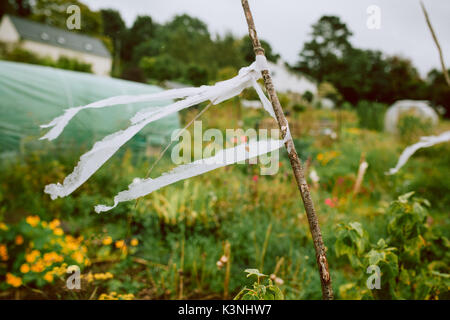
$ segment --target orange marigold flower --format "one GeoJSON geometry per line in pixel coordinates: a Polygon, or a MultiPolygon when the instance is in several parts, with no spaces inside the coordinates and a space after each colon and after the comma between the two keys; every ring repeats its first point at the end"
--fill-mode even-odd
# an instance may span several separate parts
{"type": "Polygon", "coordinates": [[[25,274],[26,272],[27,274],[30,270],[30,268],[28,264],[22,264],[20,268],[20,271],[25,274]]]}
{"type": "Polygon", "coordinates": [[[51,272],[47,272],[44,276],[43,278],[48,282],[52,282],[54,278],[52,273],[51,272]]]}
{"type": "Polygon", "coordinates": [[[119,240],[115,242],[115,244],[116,248],[120,248],[118,249],[125,247],[123,246],[127,246],[126,245],[124,240],[119,240]]]}
{"type": "Polygon", "coordinates": [[[84,257],[82,253],[78,251],[77,251],[75,252],[70,256],[78,263],[81,264],[84,262],[84,257]]]}
{"type": "Polygon", "coordinates": [[[9,259],[8,254],[7,248],[5,244],[0,244],[0,260],[5,261],[7,261],[9,259]]]}
{"type": "Polygon", "coordinates": [[[58,236],[62,236],[64,233],[64,231],[60,228],[55,228],[54,230],[53,228],[53,233],[58,236]]]}
{"type": "Polygon", "coordinates": [[[6,283],[14,287],[18,287],[22,285],[22,279],[19,277],[17,277],[10,273],[7,273],[6,276],[6,283]]]}
{"type": "Polygon", "coordinates": [[[15,239],[15,241],[16,245],[20,245],[23,244],[24,240],[22,235],[17,235],[15,239]]]}
{"type": "Polygon", "coordinates": [[[105,245],[110,245],[112,242],[112,238],[109,236],[108,236],[104,238],[102,242],[104,246],[105,245]]]}
{"type": "Polygon", "coordinates": [[[33,250],[32,252],[25,255],[25,258],[28,263],[33,263],[40,254],[41,253],[37,250],[33,250]]]}
{"type": "Polygon", "coordinates": [[[39,216],[28,216],[26,219],[26,221],[30,226],[35,227],[36,227],[40,220],[39,216]]]}
{"type": "Polygon", "coordinates": [[[131,246],[137,246],[139,243],[138,239],[135,238],[131,240],[131,246]]]}
{"type": "Polygon", "coordinates": [[[43,262],[42,260],[38,260],[36,263],[31,266],[31,271],[38,273],[44,271],[45,267],[43,262]]]}
{"type": "Polygon", "coordinates": [[[49,223],[49,228],[53,230],[58,227],[60,226],[60,221],[57,219],[55,219],[49,223]]]}

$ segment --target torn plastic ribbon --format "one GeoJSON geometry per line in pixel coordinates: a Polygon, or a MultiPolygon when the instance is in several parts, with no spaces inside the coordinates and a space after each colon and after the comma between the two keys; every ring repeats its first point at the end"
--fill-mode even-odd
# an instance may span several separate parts
{"type": "MultiPolygon", "coordinates": [[[[66,109],[64,114],[54,119],[49,123],[41,126],[41,128],[52,128],[47,134],[40,138],[41,140],[45,139],[52,140],[56,139],[62,132],[71,119],[81,110],[93,108],[102,108],[116,105],[142,102],[161,101],[171,99],[179,99],[197,96],[203,98],[201,102],[211,100],[215,105],[238,94],[244,89],[253,85],[253,80],[257,80],[261,78],[260,69],[265,64],[255,62],[247,67],[241,68],[237,76],[231,79],[219,82],[212,86],[206,86],[176,89],[169,90],[153,94],[137,95],[136,96],[126,95],[113,97],[102,100],[83,106],[66,109]]],[[[144,118],[148,113],[139,112],[133,119],[133,124],[144,118]]]]}
{"type": "Polygon", "coordinates": [[[417,143],[407,147],[402,153],[395,168],[391,168],[386,174],[391,175],[396,174],[399,170],[418,149],[423,148],[430,147],[437,144],[445,142],[450,141],[450,131],[447,131],[438,136],[433,136],[421,137],[420,141],[417,143]]]}
{"type": "Polygon", "coordinates": [[[183,180],[229,165],[265,154],[276,150],[282,147],[285,141],[281,140],[270,140],[251,141],[247,144],[241,144],[235,147],[221,150],[217,152],[215,156],[208,158],[198,160],[188,164],[179,166],[169,172],[163,174],[155,179],[148,178],[143,180],[137,179],[129,186],[128,190],[119,192],[114,198],[114,206],[96,205],[94,210],[98,213],[108,211],[116,207],[121,202],[130,201],[149,194],[161,188],[182,180],[183,180]]]}
{"type": "Polygon", "coordinates": [[[80,110],[90,108],[101,108],[113,105],[130,103],[134,102],[155,101],[164,99],[185,97],[185,99],[176,102],[167,106],[144,112],[139,112],[131,119],[132,125],[126,129],[114,133],[95,143],[92,149],[83,155],[72,173],[65,178],[63,183],[50,184],[45,187],[44,192],[49,194],[53,200],[59,197],[64,197],[70,194],[85,182],[123,145],[148,124],[171,114],[200,103],[209,100],[216,104],[226,100],[238,94],[248,87],[253,86],[257,92],[266,110],[275,118],[271,104],[256,82],[261,76],[259,67],[261,63],[254,62],[251,66],[242,68],[237,76],[231,79],[216,83],[214,86],[202,86],[198,88],[187,88],[170,90],[156,94],[135,96],[121,96],[105,99],[85,106],[68,109],[65,114],[55,119],[44,127],[53,127],[43,138],[51,140],[57,137],[63,130],[72,117],[76,115],[80,110]]]}

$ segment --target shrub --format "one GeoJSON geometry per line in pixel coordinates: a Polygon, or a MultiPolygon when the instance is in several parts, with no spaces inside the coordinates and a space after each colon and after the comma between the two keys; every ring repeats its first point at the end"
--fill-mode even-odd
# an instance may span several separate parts
{"type": "Polygon", "coordinates": [[[56,61],[55,61],[48,57],[41,57],[32,52],[16,47],[12,51],[6,52],[2,55],[2,59],[6,60],[31,64],[43,65],[51,67],[69,70],[83,72],[92,73],[92,68],[91,64],[85,63],[76,59],[74,59],[62,56],[56,61]]]}
{"type": "Polygon", "coordinates": [[[427,224],[428,213],[426,207],[430,206],[427,200],[413,197],[414,191],[400,197],[391,203],[386,213],[387,222],[386,229],[386,239],[380,238],[372,248],[366,250],[365,243],[367,239],[365,232],[359,223],[354,222],[340,227],[335,245],[337,257],[346,257],[351,258],[352,266],[360,275],[358,282],[342,285],[339,290],[341,297],[349,299],[360,297],[364,299],[449,299],[449,294],[447,289],[450,284],[447,252],[450,247],[450,243],[446,237],[440,235],[440,229],[431,229],[427,224]],[[369,290],[366,269],[374,266],[380,268],[380,287],[369,290]]]}
{"type": "Polygon", "coordinates": [[[422,136],[430,135],[432,130],[432,122],[428,119],[422,119],[413,114],[405,113],[400,116],[398,123],[398,130],[399,136],[401,141],[407,144],[411,144],[417,142],[420,138],[422,136]]]}

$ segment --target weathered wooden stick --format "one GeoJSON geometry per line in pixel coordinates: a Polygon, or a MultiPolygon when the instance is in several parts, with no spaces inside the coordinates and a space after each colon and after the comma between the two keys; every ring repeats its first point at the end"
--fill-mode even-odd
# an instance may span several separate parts
{"type": "Polygon", "coordinates": [[[421,6],[428,26],[432,35],[434,41],[438,50],[441,65],[444,76],[449,87],[450,85],[450,80],[447,69],[446,68],[443,55],[442,50],[436,35],[433,28],[427,11],[422,1],[420,1],[421,6]]]}
{"type": "MultiPolygon", "coordinates": [[[[302,165],[295,148],[292,138],[289,138],[285,143],[297,185],[302,197],[310,228],[314,244],[321,282],[323,299],[329,300],[333,299],[333,293],[326,255],[326,250],[323,241],[321,232],[316,214],[304,173],[302,165]]],[[[284,139],[289,131],[288,128],[288,123],[281,106],[273,85],[272,79],[268,70],[263,70],[262,73],[263,80],[271,102],[280,128],[284,139]]],[[[256,55],[260,55],[264,56],[264,51],[258,38],[250,8],[247,0],[241,0],[248,26],[250,38],[256,55]]]]}

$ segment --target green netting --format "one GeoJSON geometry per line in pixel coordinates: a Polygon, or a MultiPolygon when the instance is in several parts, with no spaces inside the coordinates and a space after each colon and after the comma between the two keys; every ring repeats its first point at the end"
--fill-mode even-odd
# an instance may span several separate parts
{"type": "MultiPolygon", "coordinates": [[[[19,151],[32,145],[41,147],[49,142],[36,140],[46,132],[38,126],[48,123],[54,118],[62,114],[64,109],[86,104],[109,97],[127,94],[147,94],[162,91],[159,87],[111,78],[95,76],[90,74],[19,63],[0,61],[0,154],[19,151]]],[[[75,116],[56,141],[58,148],[90,147],[96,141],[111,133],[127,127],[130,118],[140,109],[167,105],[171,101],[160,101],[162,102],[142,103],[115,106],[101,109],[92,109],[84,110],[75,116]]],[[[159,145],[167,143],[173,130],[179,128],[178,114],[174,114],[148,125],[126,145],[136,148],[144,148],[149,145],[159,145]]]]}

